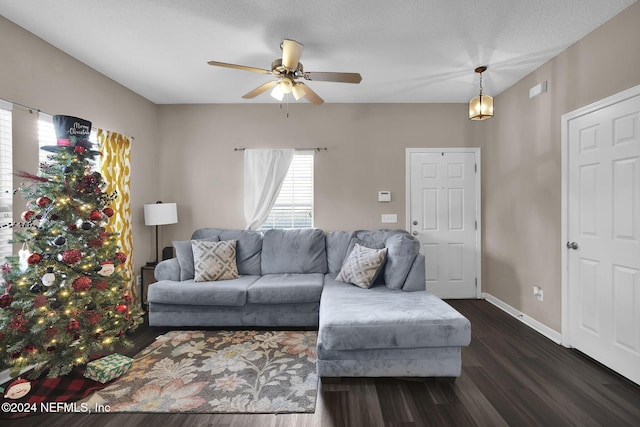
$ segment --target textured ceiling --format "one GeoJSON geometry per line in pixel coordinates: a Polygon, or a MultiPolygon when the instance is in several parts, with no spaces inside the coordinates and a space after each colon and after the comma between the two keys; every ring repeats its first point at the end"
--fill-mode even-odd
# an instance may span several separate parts
{"type": "Polygon", "coordinates": [[[466,102],[478,92],[478,77],[472,70],[481,64],[490,67],[483,76],[485,92],[495,96],[633,3],[635,0],[415,0],[390,1],[370,0],[237,0],[233,1],[211,0],[0,0],[0,13],[6,18],[151,101],[161,104],[182,103],[251,103],[276,102],[266,92],[253,100],[240,99],[242,95],[271,79],[270,75],[209,66],[206,61],[213,60],[269,69],[272,60],[280,57],[280,43],[284,37],[304,43],[302,62],[306,71],[358,72],[364,77],[360,85],[325,82],[306,82],[328,103],[466,102]]]}

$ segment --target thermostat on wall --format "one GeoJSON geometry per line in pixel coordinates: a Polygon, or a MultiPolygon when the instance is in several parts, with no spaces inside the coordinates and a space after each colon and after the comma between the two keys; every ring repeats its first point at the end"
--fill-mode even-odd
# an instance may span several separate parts
{"type": "Polygon", "coordinates": [[[378,201],[381,202],[390,202],[391,200],[391,192],[389,191],[379,191],[378,194],[378,201]]]}

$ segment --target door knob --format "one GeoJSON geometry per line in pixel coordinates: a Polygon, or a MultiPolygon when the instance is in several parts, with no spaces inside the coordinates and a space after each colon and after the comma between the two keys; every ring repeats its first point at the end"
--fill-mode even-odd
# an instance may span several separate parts
{"type": "Polygon", "coordinates": [[[578,246],[577,242],[567,242],[566,246],[567,246],[568,250],[569,249],[577,250],[579,246],[578,246]]]}
{"type": "Polygon", "coordinates": [[[419,234],[418,231],[414,231],[411,233],[415,236],[417,236],[419,234]]]}
{"type": "Polygon", "coordinates": [[[418,225],[418,221],[414,220],[412,223],[414,226],[417,225],[418,225]]]}

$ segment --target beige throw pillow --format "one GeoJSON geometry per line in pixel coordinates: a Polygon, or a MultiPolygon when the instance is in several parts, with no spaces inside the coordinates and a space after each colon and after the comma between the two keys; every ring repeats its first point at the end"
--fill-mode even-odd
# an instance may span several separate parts
{"type": "Polygon", "coordinates": [[[387,248],[379,249],[373,249],[362,246],[356,243],[350,254],[344,262],[341,270],[335,280],[354,284],[362,288],[367,288],[371,287],[378,271],[381,267],[385,259],[387,252],[387,248]]]}
{"type": "Polygon", "coordinates": [[[201,240],[192,240],[192,245],[194,260],[194,267],[195,271],[194,278],[195,282],[226,280],[234,279],[239,277],[236,261],[236,250],[237,240],[230,240],[217,242],[213,242],[201,240]]]}

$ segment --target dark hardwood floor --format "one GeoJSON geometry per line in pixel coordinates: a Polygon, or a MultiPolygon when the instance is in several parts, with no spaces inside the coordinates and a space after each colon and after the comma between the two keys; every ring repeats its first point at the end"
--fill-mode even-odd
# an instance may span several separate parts
{"type": "MultiPolygon", "coordinates": [[[[321,381],[315,414],[248,415],[244,414],[117,414],[99,415],[65,414],[41,415],[0,423],[4,425],[63,427],[84,426],[272,426],[276,427],[297,426],[503,426],[640,426],[640,387],[628,381],[578,352],[555,344],[485,301],[479,300],[457,300],[448,302],[468,318],[472,325],[472,344],[463,350],[463,373],[455,382],[427,379],[361,378],[325,379],[321,381]]],[[[132,356],[165,330],[143,326],[132,337],[136,347],[126,353],[132,356]]]]}

